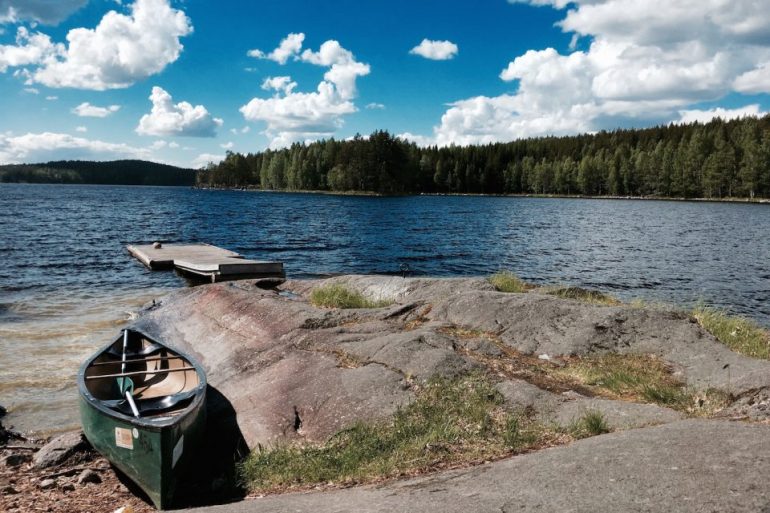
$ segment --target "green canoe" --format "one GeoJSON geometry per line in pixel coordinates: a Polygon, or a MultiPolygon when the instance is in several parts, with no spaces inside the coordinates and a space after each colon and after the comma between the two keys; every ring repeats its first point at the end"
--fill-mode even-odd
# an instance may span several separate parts
{"type": "Polygon", "coordinates": [[[94,448],[144,490],[158,509],[165,509],[171,505],[178,477],[191,463],[196,449],[202,441],[205,424],[206,378],[201,366],[190,357],[155,340],[137,330],[124,330],[119,338],[100,350],[82,365],[78,375],[81,420],[85,436],[94,448]]]}

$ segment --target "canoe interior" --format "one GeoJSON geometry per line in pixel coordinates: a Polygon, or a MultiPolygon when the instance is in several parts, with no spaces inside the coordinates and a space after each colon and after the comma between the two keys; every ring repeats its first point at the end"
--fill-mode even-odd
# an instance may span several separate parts
{"type": "Polygon", "coordinates": [[[124,350],[124,333],[82,365],[78,377],[81,420],[84,433],[95,449],[103,455],[143,490],[158,509],[168,508],[173,502],[178,479],[187,471],[194,469],[196,450],[203,442],[206,419],[206,378],[200,366],[189,358],[137,331],[129,330],[124,350]],[[130,375],[133,387],[132,397],[140,414],[137,418],[121,390],[119,380],[122,375],[130,375]]]}
{"type": "Polygon", "coordinates": [[[183,410],[193,399],[194,392],[202,382],[191,361],[172,350],[149,339],[141,333],[129,330],[126,351],[126,364],[123,363],[123,336],[119,337],[115,342],[103,350],[86,368],[84,374],[84,385],[93,398],[121,413],[130,414],[127,402],[120,389],[119,381],[116,375],[128,374],[133,383],[133,397],[143,419],[157,416],[167,417],[183,410]]]}

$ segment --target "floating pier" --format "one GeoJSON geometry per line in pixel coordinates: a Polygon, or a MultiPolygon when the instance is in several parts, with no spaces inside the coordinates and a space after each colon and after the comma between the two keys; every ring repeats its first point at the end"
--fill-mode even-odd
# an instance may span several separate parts
{"type": "Polygon", "coordinates": [[[207,244],[162,244],[157,243],[150,245],[127,245],[127,251],[149,268],[154,270],[175,268],[182,273],[213,282],[242,279],[269,277],[284,278],[283,262],[250,260],[235,252],[207,244]]]}

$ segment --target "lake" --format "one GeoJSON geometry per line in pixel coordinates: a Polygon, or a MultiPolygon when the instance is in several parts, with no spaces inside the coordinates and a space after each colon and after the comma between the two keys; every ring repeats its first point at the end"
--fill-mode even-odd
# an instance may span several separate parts
{"type": "Polygon", "coordinates": [[[188,283],[173,272],[150,272],[126,253],[125,244],[163,242],[207,242],[242,253],[246,258],[282,260],[289,278],[345,273],[398,273],[403,263],[417,276],[484,276],[505,268],[534,283],[570,284],[597,289],[625,300],[640,299],[688,306],[699,302],[724,308],[770,326],[770,205],[659,201],[560,199],[453,196],[368,197],[289,193],[199,190],[181,188],[0,184],[0,353],[0,403],[11,410],[4,422],[26,432],[49,433],[78,425],[75,378],[79,364],[98,347],[113,338],[142,304],[188,283]]]}

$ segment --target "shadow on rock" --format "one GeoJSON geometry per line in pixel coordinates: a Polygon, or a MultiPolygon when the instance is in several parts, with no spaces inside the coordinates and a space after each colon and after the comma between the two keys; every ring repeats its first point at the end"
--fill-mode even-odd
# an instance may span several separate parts
{"type": "Polygon", "coordinates": [[[228,399],[215,388],[208,384],[207,391],[207,424],[205,437],[196,462],[186,470],[186,474],[180,482],[175,497],[174,506],[178,508],[205,506],[225,503],[241,499],[245,496],[246,490],[240,485],[237,474],[237,464],[249,454],[248,447],[237,423],[236,412],[228,399]]]}

